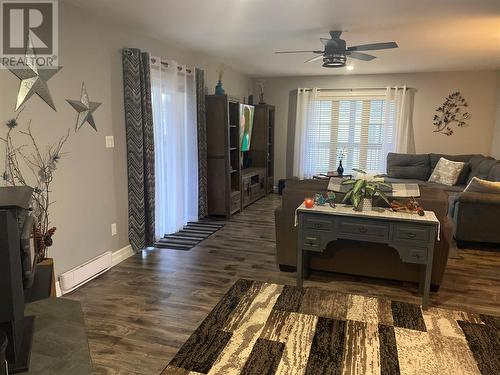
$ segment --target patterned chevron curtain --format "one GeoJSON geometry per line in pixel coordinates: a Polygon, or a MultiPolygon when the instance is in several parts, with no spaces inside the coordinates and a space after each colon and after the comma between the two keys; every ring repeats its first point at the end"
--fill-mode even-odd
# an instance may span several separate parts
{"type": "Polygon", "coordinates": [[[196,85],[197,107],[198,139],[198,168],[199,166],[198,177],[199,188],[198,192],[199,196],[198,206],[199,218],[203,218],[208,216],[207,185],[207,144],[205,102],[205,75],[203,70],[196,68],[196,85]]]}
{"type": "Polygon", "coordinates": [[[128,48],[123,50],[122,54],[124,81],[124,99],[127,147],[128,181],[129,242],[134,250],[138,251],[154,243],[155,223],[155,168],[154,137],[151,102],[150,57],[148,53],[143,53],[138,49],[128,48]]]}

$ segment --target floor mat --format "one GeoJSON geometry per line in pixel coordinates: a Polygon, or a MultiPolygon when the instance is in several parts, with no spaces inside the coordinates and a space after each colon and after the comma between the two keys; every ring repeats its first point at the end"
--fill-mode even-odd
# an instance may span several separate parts
{"type": "Polygon", "coordinates": [[[177,233],[166,235],[153,245],[158,248],[181,250],[189,250],[223,227],[225,224],[218,221],[206,220],[196,222],[189,222],[177,233]]]}

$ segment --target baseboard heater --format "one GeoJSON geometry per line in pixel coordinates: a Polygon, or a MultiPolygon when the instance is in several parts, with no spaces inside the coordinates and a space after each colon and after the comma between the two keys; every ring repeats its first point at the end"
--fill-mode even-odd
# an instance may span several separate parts
{"type": "Polygon", "coordinates": [[[79,266],[60,275],[59,280],[62,294],[65,294],[74,290],[89,281],[100,275],[108,270],[112,267],[112,252],[109,251],[90,260],[79,266]]]}

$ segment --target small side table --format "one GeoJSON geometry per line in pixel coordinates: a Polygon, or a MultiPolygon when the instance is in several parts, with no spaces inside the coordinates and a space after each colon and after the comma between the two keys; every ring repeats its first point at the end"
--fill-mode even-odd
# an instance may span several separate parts
{"type": "Polygon", "coordinates": [[[322,173],[313,176],[313,179],[322,180],[328,180],[333,177],[349,179],[353,179],[353,175],[351,174],[346,174],[340,175],[336,172],[327,172],[329,173],[323,174],[322,173]]]}

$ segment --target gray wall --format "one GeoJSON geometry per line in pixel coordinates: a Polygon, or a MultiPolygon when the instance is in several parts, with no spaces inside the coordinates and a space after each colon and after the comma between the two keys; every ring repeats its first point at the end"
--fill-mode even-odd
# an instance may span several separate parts
{"type": "MultiPolygon", "coordinates": [[[[60,63],[64,68],[48,82],[57,109],[56,113],[38,97],[30,99],[20,119],[22,129],[26,128],[27,121],[32,119],[32,129],[42,145],[52,143],[71,127],[71,137],[65,148],[66,152],[59,165],[53,186],[52,224],[58,228],[49,255],[55,258],[56,273],[61,273],[107,251],[115,251],[128,245],[127,229],[128,225],[126,152],[123,100],[121,47],[137,47],[149,51],[154,55],[177,60],[181,63],[194,64],[207,70],[208,84],[211,90],[215,84],[216,69],[220,62],[210,58],[165,42],[151,39],[135,32],[128,27],[111,23],[64,2],[60,2],[60,63]],[[98,133],[86,124],[77,134],[73,131],[77,113],[66,103],[65,99],[79,99],[82,81],[85,82],[91,100],[104,103],[95,113],[98,133]],[[115,139],[115,149],[105,149],[105,135],[113,135],[115,139]],[[111,236],[111,223],[117,223],[118,235],[111,236]]],[[[2,123],[13,116],[19,81],[10,71],[0,70],[0,119],[2,123]]],[[[231,94],[238,97],[247,96],[252,89],[251,79],[229,69],[224,76],[225,89],[231,94]]],[[[3,144],[0,148],[0,166],[3,166],[4,151],[3,144]]],[[[0,127],[0,136],[4,136],[7,128],[0,127]]]]}
{"type": "MultiPolygon", "coordinates": [[[[356,75],[351,74],[341,75],[265,78],[265,102],[276,105],[276,124],[275,179],[290,177],[292,173],[295,115],[296,88],[303,87],[336,88],[379,87],[405,85],[418,89],[415,95],[414,121],[416,148],[417,153],[431,152],[457,154],[464,153],[479,153],[488,154],[492,153],[492,139],[494,131],[495,115],[497,103],[497,71],[471,71],[465,72],[420,73],[408,74],[356,75]],[[436,108],[442,104],[445,97],[455,91],[460,91],[469,103],[471,116],[468,127],[459,129],[450,137],[441,134],[433,133],[432,121],[436,108]]],[[[498,124],[497,129],[497,138],[500,133],[498,124]]],[[[258,92],[257,86],[253,92],[258,92]]]]}

